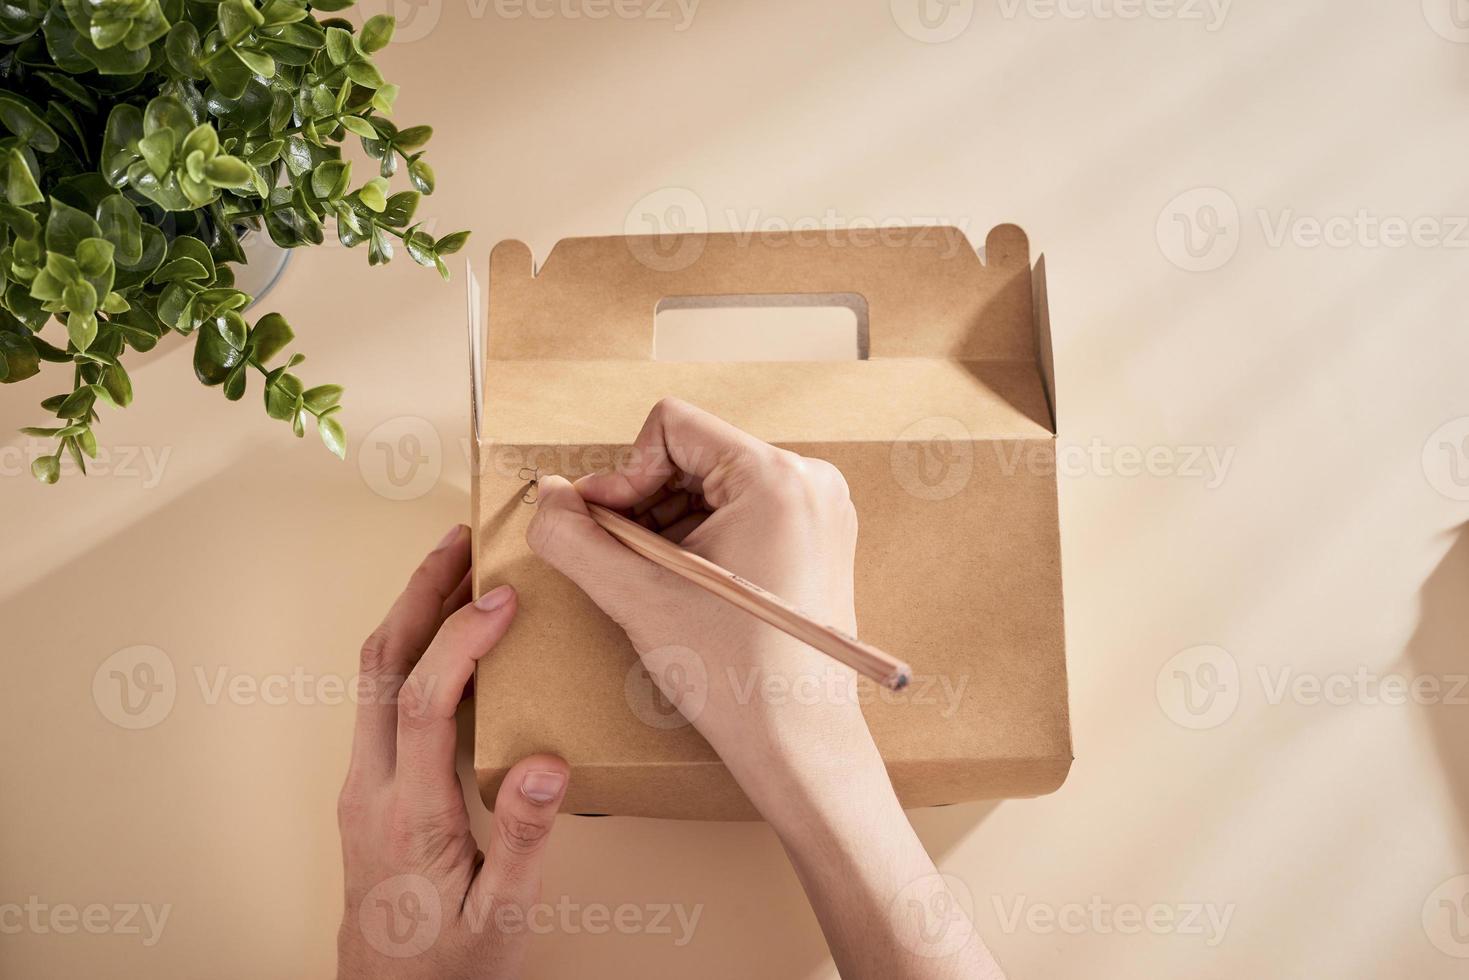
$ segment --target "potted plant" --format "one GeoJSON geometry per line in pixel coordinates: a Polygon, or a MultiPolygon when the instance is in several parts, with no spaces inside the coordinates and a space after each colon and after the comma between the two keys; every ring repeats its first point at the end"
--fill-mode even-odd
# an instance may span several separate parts
{"type": "Polygon", "coordinates": [[[345,453],[338,385],[305,387],[293,371],[303,355],[281,360],[294,332],[279,313],[246,317],[254,297],[237,287],[234,268],[244,262],[241,233],[265,234],[282,249],[322,243],[329,232],[349,247],[365,245],[370,266],[388,262],[400,246],[414,261],[449,277],[443,257],[463,247],[467,231],[435,238],[413,219],[420,198],[434,189],[434,173],[421,154],[433,131],[427,126],[399,127],[388,120],[398,88],[383,79],[371,57],[392,39],[394,20],[374,15],[357,30],[343,19],[316,17],[351,5],[344,0],[0,0],[0,382],[17,383],[40,374],[41,362],[71,363],[71,384],[40,403],[56,421],[23,432],[55,440],[55,453],[35,459],[31,472],[45,483],[56,481],[64,452],[85,472],[85,458],[96,456],[98,408],[128,406],[133,392],[124,361],[172,332],[193,338],[193,368],[200,381],[239,401],[259,374],[266,412],[303,435],[309,423],[338,457],[345,453]],[[340,144],[356,136],[378,173],[357,183],[340,144]],[[392,192],[388,180],[402,169],[411,187],[392,192]]]}

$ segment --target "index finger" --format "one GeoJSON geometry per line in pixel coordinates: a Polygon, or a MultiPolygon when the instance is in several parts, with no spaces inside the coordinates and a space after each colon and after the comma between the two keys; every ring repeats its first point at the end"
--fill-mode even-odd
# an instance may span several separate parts
{"type": "Polygon", "coordinates": [[[704,481],[725,471],[733,474],[772,448],[733,425],[678,398],[665,397],[653,407],[635,441],[629,465],[580,478],[574,485],[584,499],[613,508],[627,508],[653,494],[679,471],[689,476],[692,491],[715,494],[709,505],[716,508],[724,502],[714,487],[705,490],[704,481]]]}

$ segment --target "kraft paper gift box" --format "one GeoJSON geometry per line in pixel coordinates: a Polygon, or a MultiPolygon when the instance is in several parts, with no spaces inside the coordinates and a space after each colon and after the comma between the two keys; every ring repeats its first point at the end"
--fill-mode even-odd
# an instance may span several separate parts
{"type": "Polygon", "coordinates": [[[574,478],[615,463],[659,397],[676,395],[771,443],[834,463],[846,477],[860,520],[855,604],[861,638],[910,662],[915,678],[904,692],[885,692],[861,678],[864,711],[905,808],[1049,793],[1061,785],[1071,766],[1055,467],[1055,401],[1042,262],[1032,269],[1026,234],[1007,224],[989,232],[982,259],[956,228],[585,238],[560,241],[539,268],[525,243],[504,241],[491,252],[476,426],[472,493],[476,595],[507,581],[520,592],[519,615],[505,639],[477,665],[474,763],[481,794],[491,804],[509,766],[534,751],[557,752],[572,766],[564,810],[577,813],[720,820],[756,818],[757,814],[706,741],[657,697],[624,633],[575,586],[529,550],[524,533],[535,508],[523,502],[530,468],[574,478]],[[858,359],[827,361],[671,361],[655,359],[654,323],[660,308],[730,305],[780,307],[802,303],[847,306],[856,313],[858,359]]]}

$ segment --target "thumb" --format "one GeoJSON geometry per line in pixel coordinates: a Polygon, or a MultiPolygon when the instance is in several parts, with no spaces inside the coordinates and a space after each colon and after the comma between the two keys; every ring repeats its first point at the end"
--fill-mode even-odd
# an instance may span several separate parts
{"type": "Polygon", "coordinates": [[[636,647],[639,643],[637,610],[646,608],[646,598],[652,590],[676,588],[679,580],[612,538],[592,519],[579,492],[561,476],[549,476],[538,481],[537,510],[528,527],[525,537],[534,552],[570,579],[630,635],[636,647]]]}
{"type": "Polygon", "coordinates": [[[494,826],[487,848],[485,863],[474,885],[473,899],[485,909],[494,904],[515,903],[524,908],[538,900],[542,861],[551,830],[569,781],[569,765],[562,759],[549,753],[526,757],[510,769],[500,787],[493,810],[494,826]]]}

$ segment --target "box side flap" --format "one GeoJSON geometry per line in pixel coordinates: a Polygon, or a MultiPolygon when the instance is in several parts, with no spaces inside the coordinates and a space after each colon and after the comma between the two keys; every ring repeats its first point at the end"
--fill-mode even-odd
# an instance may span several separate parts
{"type": "Polygon", "coordinates": [[[578,238],[559,241],[538,271],[529,248],[519,241],[502,241],[490,254],[489,359],[652,359],[655,309],[667,298],[856,293],[866,299],[870,317],[869,358],[928,357],[1036,362],[1029,240],[1018,226],[1000,225],[989,231],[983,262],[960,230],[952,227],[874,228],[796,232],[578,238]]]}

